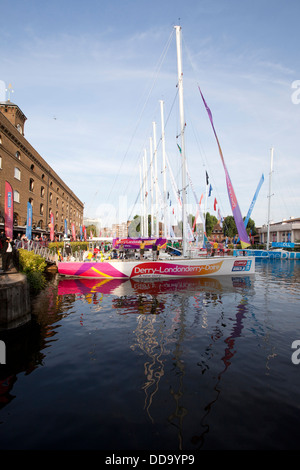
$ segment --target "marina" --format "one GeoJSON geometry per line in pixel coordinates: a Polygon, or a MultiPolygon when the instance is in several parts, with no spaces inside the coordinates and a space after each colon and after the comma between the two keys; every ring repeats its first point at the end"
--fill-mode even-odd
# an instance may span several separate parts
{"type": "Polygon", "coordinates": [[[32,305],[32,321],[20,332],[1,333],[0,338],[7,345],[7,364],[1,366],[0,449],[93,449],[105,451],[186,451],[242,449],[295,450],[299,448],[298,435],[300,386],[299,367],[292,344],[299,339],[300,264],[298,260],[257,260],[255,276],[226,276],[190,279],[142,280],[119,280],[67,279],[54,274],[45,290],[36,297],[32,305]]]}

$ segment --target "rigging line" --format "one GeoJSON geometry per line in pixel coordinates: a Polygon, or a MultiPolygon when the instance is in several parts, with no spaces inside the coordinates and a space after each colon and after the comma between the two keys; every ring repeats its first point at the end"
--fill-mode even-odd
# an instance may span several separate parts
{"type": "Polygon", "coordinates": [[[141,112],[134,130],[130,140],[126,151],[124,155],[120,166],[119,167],[117,174],[115,176],[114,182],[111,187],[111,188],[110,192],[106,199],[109,199],[114,188],[117,179],[120,173],[122,167],[124,163],[126,157],[128,153],[134,137],[136,133],[142,118],[145,109],[148,102],[153,89],[158,77],[159,72],[161,68],[171,43],[172,37],[174,33],[173,29],[168,40],[159,60],[157,70],[151,87],[146,98],[146,100],[142,108],[141,112]]]}

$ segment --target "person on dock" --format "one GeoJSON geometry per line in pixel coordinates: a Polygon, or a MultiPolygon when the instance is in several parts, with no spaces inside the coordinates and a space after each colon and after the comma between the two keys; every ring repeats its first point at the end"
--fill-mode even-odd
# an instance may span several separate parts
{"type": "Polygon", "coordinates": [[[2,247],[1,251],[2,257],[2,268],[3,272],[5,272],[9,271],[11,262],[12,260],[13,248],[13,244],[12,240],[8,237],[6,237],[3,243],[3,240],[2,243],[2,247]]]}
{"type": "Polygon", "coordinates": [[[143,259],[144,258],[144,254],[145,244],[143,240],[142,240],[140,244],[140,259],[143,259]]]}

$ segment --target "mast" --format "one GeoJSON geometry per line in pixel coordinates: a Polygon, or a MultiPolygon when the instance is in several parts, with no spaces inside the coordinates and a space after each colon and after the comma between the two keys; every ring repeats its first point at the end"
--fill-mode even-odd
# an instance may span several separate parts
{"type": "Polygon", "coordinates": [[[143,184],[142,171],[141,164],[139,165],[140,179],[140,198],[141,208],[140,227],[140,236],[143,237],[144,235],[144,211],[143,192],[143,184]]]}
{"type": "Polygon", "coordinates": [[[271,199],[272,193],[271,195],[272,186],[272,182],[273,162],[273,154],[274,150],[275,149],[271,148],[271,156],[270,165],[269,182],[269,186],[268,205],[268,218],[267,237],[267,244],[266,248],[267,250],[269,249],[270,239],[270,209],[271,199]]]}
{"type": "Polygon", "coordinates": [[[153,135],[154,155],[154,171],[155,191],[155,208],[156,218],[155,229],[154,233],[156,237],[159,237],[159,230],[158,209],[158,191],[157,170],[157,153],[156,132],[156,124],[157,123],[153,122],[153,135]]]}
{"type": "Polygon", "coordinates": [[[186,206],[186,167],[185,144],[184,138],[185,122],[184,118],[183,95],[183,80],[182,65],[182,61],[181,30],[181,26],[175,26],[176,32],[177,59],[178,75],[178,83],[179,105],[180,116],[181,138],[181,145],[182,167],[182,217],[183,229],[182,240],[183,256],[186,256],[187,246],[186,206]]]}
{"type": "Polygon", "coordinates": [[[154,230],[154,203],[153,184],[154,186],[153,179],[153,154],[152,137],[150,137],[150,181],[151,201],[151,236],[153,236],[154,230]]]}
{"type": "Polygon", "coordinates": [[[163,106],[164,102],[160,99],[161,118],[162,138],[162,145],[163,167],[163,194],[164,216],[164,237],[167,238],[167,200],[166,193],[167,195],[166,186],[166,166],[165,145],[165,140],[164,119],[164,111],[163,106]]]}

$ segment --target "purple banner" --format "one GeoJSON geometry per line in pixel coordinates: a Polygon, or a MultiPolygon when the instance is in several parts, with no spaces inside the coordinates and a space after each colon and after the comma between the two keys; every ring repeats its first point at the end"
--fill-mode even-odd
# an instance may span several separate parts
{"type": "Polygon", "coordinates": [[[242,248],[245,248],[250,245],[249,238],[245,228],[243,220],[237,200],[230,178],[229,174],[226,167],[222,152],[216,132],[214,127],[212,115],[211,111],[207,105],[199,86],[199,90],[210,120],[215,136],[218,146],[225,173],[228,194],[232,210],[239,236],[242,248]]]}
{"type": "Polygon", "coordinates": [[[6,180],[5,185],[5,235],[10,238],[13,239],[13,216],[14,206],[13,193],[12,186],[6,180]]]}
{"type": "Polygon", "coordinates": [[[140,247],[141,242],[143,241],[145,245],[145,249],[151,249],[153,244],[160,245],[161,248],[166,248],[166,241],[168,241],[164,238],[124,238],[120,239],[116,238],[117,239],[113,239],[113,248],[119,249],[122,244],[124,249],[139,249],[140,247]]]}

